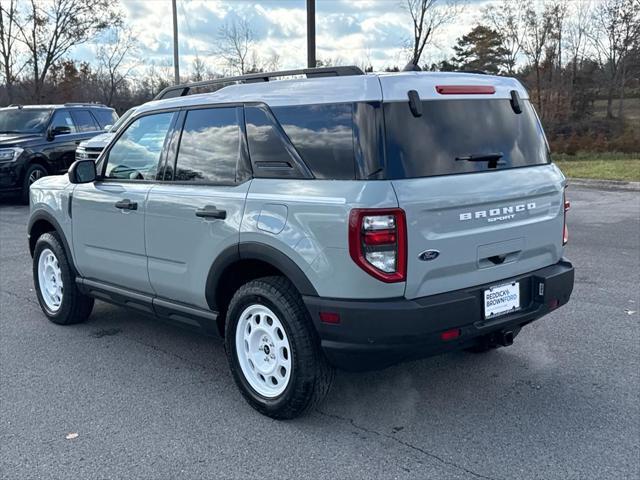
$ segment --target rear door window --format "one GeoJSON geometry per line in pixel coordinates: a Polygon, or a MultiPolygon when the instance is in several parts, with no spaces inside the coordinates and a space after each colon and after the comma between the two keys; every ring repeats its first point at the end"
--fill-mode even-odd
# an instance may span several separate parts
{"type": "Polygon", "coordinates": [[[236,171],[241,152],[241,132],[238,109],[234,107],[224,108],[201,109],[188,111],[186,117],[178,149],[174,180],[185,182],[234,183],[236,179],[236,171]]]}
{"type": "Polygon", "coordinates": [[[477,172],[544,164],[549,162],[548,150],[544,134],[530,102],[521,100],[522,113],[516,115],[508,99],[467,99],[461,100],[435,100],[422,102],[422,117],[413,117],[408,102],[397,102],[384,104],[384,111],[386,134],[386,145],[387,177],[393,179],[477,172]]]}
{"type": "Polygon", "coordinates": [[[315,177],[319,179],[353,179],[355,175],[353,125],[353,107],[351,103],[331,104],[273,107],[272,111],[294,146],[315,177]]]}
{"type": "Polygon", "coordinates": [[[95,131],[99,130],[98,126],[90,112],[86,110],[72,110],[71,114],[80,132],[84,132],[95,131]]]}

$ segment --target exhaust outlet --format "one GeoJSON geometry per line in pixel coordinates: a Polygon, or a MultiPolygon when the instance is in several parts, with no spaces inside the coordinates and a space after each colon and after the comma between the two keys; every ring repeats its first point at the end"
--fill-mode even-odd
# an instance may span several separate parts
{"type": "Polygon", "coordinates": [[[514,339],[514,335],[513,331],[509,330],[507,331],[503,331],[499,332],[496,336],[496,340],[499,345],[504,346],[511,346],[513,343],[514,339]]]}

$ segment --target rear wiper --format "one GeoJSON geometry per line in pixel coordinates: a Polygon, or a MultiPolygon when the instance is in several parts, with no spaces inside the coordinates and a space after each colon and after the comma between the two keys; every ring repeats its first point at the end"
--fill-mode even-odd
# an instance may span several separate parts
{"type": "Polygon", "coordinates": [[[488,153],[486,154],[473,154],[466,156],[456,157],[455,160],[458,161],[497,161],[503,157],[503,153],[488,153]]]}
{"type": "Polygon", "coordinates": [[[497,168],[498,165],[503,165],[506,163],[498,161],[504,156],[503,153],[497,152],[496,153],[478,154],[473,154],[465,156],[456,157],[455,160],[460,161],[480,162],[487,161],[488,163],[488,168],[497,168]]]}

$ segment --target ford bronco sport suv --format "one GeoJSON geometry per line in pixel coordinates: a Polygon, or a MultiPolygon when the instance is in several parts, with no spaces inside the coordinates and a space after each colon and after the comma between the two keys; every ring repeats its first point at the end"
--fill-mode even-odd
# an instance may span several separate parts
{"type": "Polygon", "coordinates": [[[36,180],[47,175],[66,172],[75,159],[75,150],[79,143],[100,133],[108,123],[113,123],[117,117],[114,110],[103,105],[70,103],[62,105],[11,106],[6,108],[0,108],[0,193],[20,195],[25,204],[29,198],[29,186],[36,180]]]}
{"type": "Polygon", "coordinates": [[[521,328],[569,301],[575,270],[562,254],[567,240],[565,178],[552,162],[541,125],[522,85],[515,79],[477,74],[413,72],[365,75],[356,68],[341,67],[253,75],[168,88],[157,100],[139,107],[97,160],[76,161],[67,175],[43,178],[31,185],[31,213],[28,230],[36,293],[44,314],[58,325],[82,322],[90,315],[95,298],[223,335],[230,368],[243,395],[254,408],[274,418],[293,418],[323,397],[331,384],[333,367],[371,370],[402,360],[463,348],[479,351],[511,344],[521,328]],[[191,95],[192,90],[210,84],[218,90],[191,95]]]}

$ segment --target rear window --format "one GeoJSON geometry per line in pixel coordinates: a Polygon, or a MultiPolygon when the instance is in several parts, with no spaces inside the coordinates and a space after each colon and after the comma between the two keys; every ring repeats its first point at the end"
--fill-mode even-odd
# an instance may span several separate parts
{"type": "Polygon", "coordinates": [[[549,162],[549,155],[543,132],[531,105],[528,101],[521,101],[522,113],[516,115],[508,99],[467,99],[461,100],[435,100],[422,102],[422,117],[414,117],[410,110],[408,102],[386,103],[384,107],[387,159],[387,177],[391,179],[420,177],[494,170],[544,164],[549,162]]]}
{"type": "Polygon", "coordinates": [[[353,107],[351,103],[339,104],[312,105],[277,107],[272,108],[273,113],[296,149],[316,178],[321,179],[353,179],[355,174],[354,157],[353,120],[353,107]]]}

